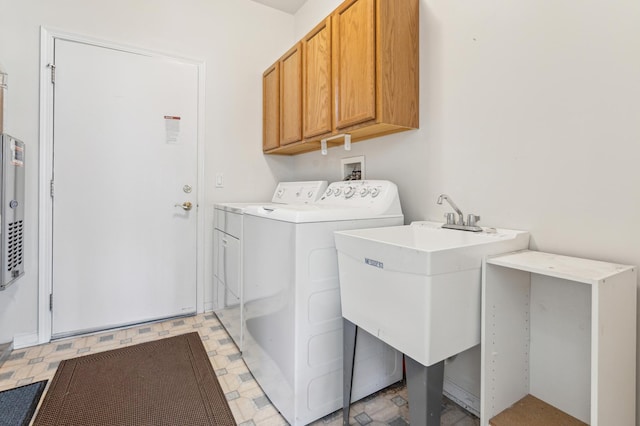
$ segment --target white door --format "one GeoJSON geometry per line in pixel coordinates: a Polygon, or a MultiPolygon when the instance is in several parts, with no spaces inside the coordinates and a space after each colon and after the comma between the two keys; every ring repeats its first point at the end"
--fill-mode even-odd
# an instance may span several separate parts
{"type": "Polygon", "coordinates": [[[196,233],[198,78],[197,65],[157,56],[151,56],[64,40],[55,39],[55,54],[53,178],[53,281],[52,336],[56,337],[196,312],[196,233]],[[187,211],[180,206],[187,201],[194,207],[187,211]]]}

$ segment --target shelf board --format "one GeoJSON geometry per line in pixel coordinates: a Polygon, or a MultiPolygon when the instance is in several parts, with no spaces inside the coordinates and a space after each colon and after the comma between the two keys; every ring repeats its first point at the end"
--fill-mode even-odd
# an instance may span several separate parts
{"type": "Polygon", "coordinates": [[[574,281],[592,285],[600,283],[606,279],[628,270],[632,270],[634,266],[616,264],[605,262],[559,255],[535,251],[524,250],[518,252],[492,257],[487,259],[487,264],[491,264],[548,276],[563,279],[574,281]]]}
{"type": "Polygon", "coordinates": [[[512,406],[498,414],[489,421],[489,426],[586,426],[587,424],[543,401],[529,394],[517,402],[512,406]]]}

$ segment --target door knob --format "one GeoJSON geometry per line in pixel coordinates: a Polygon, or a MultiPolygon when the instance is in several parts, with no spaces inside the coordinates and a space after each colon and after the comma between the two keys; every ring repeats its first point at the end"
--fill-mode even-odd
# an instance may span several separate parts
{"type": "Polygon", "coordinates": [[[183,210],[188,211],[192,209],[192,203],[188,201],[185,202],[181,204],[175,204],[176,207],[181,207],[183,210]]]}

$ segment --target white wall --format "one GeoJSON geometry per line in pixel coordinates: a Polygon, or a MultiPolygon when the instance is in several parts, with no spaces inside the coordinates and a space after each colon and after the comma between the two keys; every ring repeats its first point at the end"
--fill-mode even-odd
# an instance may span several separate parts
{"type": "MultiPolygon", "coordinates": [[[[341,179],[340,158],[365,154],[368,178],[393,179],[399,186],[406,220],[440,219],[447,208],[435,204],[438,193],[449,193],[465,212],[480,214],[482,225],[531,230],[533,248],[563,254],[640,265],[640,173],[637,168],[640,151],[640,3],[636,0],[590,0],[452,1],[420,0],[421,129],[354,144],[350,154],[333,147],[326,158],[315,152],[290,158],[261,155],[261,72],[339,4],[341,0],[311,0],[293,17],[245,0],[187,0],[179,2],[143,0],[117,0],[102,3],[77,0],[0,0],[0,61],[9,76],[7,131],[28,143],[26,257],[26,276],[0,295],[0,342],[21,333],[35,333],[37,325],[37,192],[39,24],[123,43],[207,61],[206,148],[207,191],[205,205],[208,225],[212,202],[268,198],[277,179],[341,179]],[[213,189],[213,177],[218,172],[224,172],[226,188],[213,189]]],[[[212,249],[208,230],[206,245],[209,257],[212,249]]]]}
{"type": "Polygon", "coordinates": [[[213,202],[270,198],[275,182],[291,178],[291,158],[264,157],[261,152],[261,72],[293,43],[294,17],[248,0],[189,0],[177,2],[162,0],[115,0],[107,2],[88,2],[80,0],[0,0],[0,60],[9,77],[5,131],[27,142],[27,192],[25,276],[4,292],[0,292],[0,342],[37,333],[38,235],[39,46],[41,25],[132,46],[206,61],[206,96],[205,141],[206,195],[201,213],[206,216],[205,243],[205,269],[206,299],[211,297],[212,209],[213,202]],[[213,176],[220,172],[224,173],[225,188],[214,188],[213,176]]]}
{"type": "MultiPolygon", "coordinates": [[[[435,204],[439,193],[448,193],[465,212],[482,215],[481,225],[530,230],[533,249],[640,266],[640,2],[634,0],[597,1],[593,0],[450,1],[420,0],[420,129],[355,144],[350,154],[338,147],[330,149],[327,158],[315,152],[294,157],[297,178],[325,176],[332,180],[340,179],[340,158],[357,155],[365,155],[367,177],[394,180],[399,186],[406,221],[429,219],[440,220],[448,208],[435,204]]],[[[310,0],[298,14],[303,25],[296,21],[296,39],[301,37],[341,2],[337,0],[310,0]]]]}

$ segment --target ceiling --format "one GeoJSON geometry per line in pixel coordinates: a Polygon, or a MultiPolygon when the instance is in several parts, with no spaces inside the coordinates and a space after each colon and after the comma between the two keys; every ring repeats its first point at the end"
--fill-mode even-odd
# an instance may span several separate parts
{"type": "Polygon", "coordinates": [[[298,10],[307,0],[252,0],[265,5],[291,14],[295,14],[298,10]]]}

